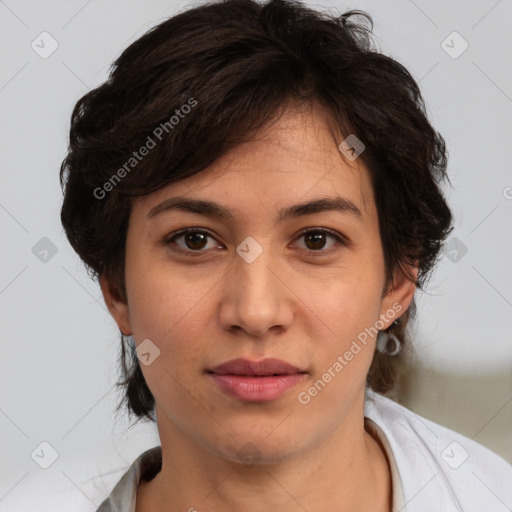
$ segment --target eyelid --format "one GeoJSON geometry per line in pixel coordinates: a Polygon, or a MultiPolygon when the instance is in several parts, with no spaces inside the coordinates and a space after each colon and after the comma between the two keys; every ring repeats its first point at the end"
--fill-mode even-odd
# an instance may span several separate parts
{"type": "Polygon", "coordinates": [[[322,227],[309,227],[305,228],[298,233],[295,240],[306,233],[313,232],[319,232],[330,235],[339,240],[340,242],[348,244],[349,241],[347,237],[338,232],[328,228],[322,227]]]}

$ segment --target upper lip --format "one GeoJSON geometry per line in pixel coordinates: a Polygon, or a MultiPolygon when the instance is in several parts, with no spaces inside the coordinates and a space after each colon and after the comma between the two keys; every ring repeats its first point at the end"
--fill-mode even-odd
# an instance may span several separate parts
{"type": "Polygon", "coordinates": [[[306,372],[282,360],[274,358],[267,358],[260,361],[251,361],[247,359],[237,358],[223,363],[209,370],[209,372],[221,375],[240,375],[253,376],[285,375],[301,373],[306,373],[306,372]]]}

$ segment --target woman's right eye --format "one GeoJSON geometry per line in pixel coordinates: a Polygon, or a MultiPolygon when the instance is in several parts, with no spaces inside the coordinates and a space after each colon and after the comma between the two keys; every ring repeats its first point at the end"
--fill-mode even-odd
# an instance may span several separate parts
{"type": "Polygon", "coordinates": [[[188,228],[189,229],[182,230],[165,239],[164,245],[176,245],[181,249],[177,252],[186,252],[194,256],[201,255],[193,253],[201,253],[208,252],[204,249],[212,248],[213,246],[208,247],[208,238],[214,239],[212,235],[208,231],[188,228]]]}

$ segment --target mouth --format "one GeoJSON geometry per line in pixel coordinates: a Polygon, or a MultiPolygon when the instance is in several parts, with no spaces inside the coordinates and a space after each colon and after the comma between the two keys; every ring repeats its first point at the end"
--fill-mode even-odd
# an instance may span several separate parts
{"type": "Polygon", "coordinates": [[[233,398],[244,401],[264,402],[274,400],[282,396],[286,391],[306,378],[308,372],[281,360],[270,357],[261,361],[252,361],[245,359],[233,359],[206,371],[211,377],[223,393],[233,398]]]}

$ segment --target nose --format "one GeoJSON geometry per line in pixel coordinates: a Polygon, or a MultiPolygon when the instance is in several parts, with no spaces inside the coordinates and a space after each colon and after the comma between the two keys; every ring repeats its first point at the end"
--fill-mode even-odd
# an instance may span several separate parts
{"type": "Polygon", "coordinates": [[[293,293],[288,282],[291,277],[286,275],[270,249],[264,251],[253,261],[249,262],[237,254],[234,260],[233,265],[223,284],[222,301],[220,312],[220,321],[224,329],[231,331],[243,331],[253,337],[262,337],[269,331],[281,332],[288,329],[293,319],[293,293]]]}

